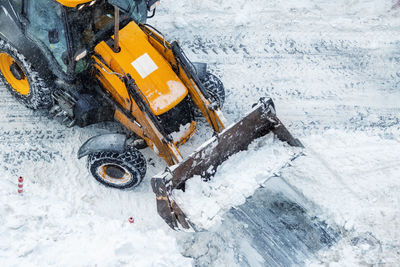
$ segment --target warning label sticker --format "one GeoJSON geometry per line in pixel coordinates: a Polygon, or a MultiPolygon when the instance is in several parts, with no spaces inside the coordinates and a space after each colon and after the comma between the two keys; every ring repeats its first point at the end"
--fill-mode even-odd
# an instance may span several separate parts
{"type": "Polygon", "coordinates": [[[131,64],[143,79],[145,79],[145,78],[156,70],[158,69],[158,67],[146,52],[145,54],[141,56],[131,63],[131,64]]]}

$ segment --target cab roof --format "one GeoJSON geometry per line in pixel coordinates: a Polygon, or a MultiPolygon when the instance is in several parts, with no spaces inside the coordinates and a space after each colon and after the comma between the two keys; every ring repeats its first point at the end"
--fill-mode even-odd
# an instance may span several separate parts
{"type": "Polygon", "coordinates": [[[89,3],[87,2],[92,2],[92,0],[56,0],[56,1],[65,6],[70,7],[75,7],[80,4],[89,3]]]}

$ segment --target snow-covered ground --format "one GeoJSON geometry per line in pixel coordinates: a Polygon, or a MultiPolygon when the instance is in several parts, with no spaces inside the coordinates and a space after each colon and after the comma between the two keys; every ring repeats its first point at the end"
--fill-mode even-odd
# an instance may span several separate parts
{"type": "MultiPolygon", "coordinates": [[[[280,173],[280,178],[299,194],[312,214],[332,226],[341,236],[337,243],[318,252],[306,263],[310,265],[330,264],[340,266],[371,265],[397,266],[400,262],[400,107],[400,10],[391,8],[395,4],[390,0],[353,0],[247,1],[195,0],[181,1],[163,0],[156,17],[149,22],[165,33],[168,39],[178,39],[191,60],[208,62],[211,70],[221,77],[226,87],[227,96],[224,110],[229,121],[238,121],[262,95],[274,98],[279,117],[305,145],[305,154],[280,173]]],[[[208,233],[174,233],[157,215],[154,197],[149,184],[150,177],[166,167],[149,149],[145,151],[149,165],[147,179],[134,191],[118,191],[103,187],[87,174],[84,161],[76,160],[76,153],[82,143],[92,135],[109,131],[110,125],[98,125],[85,128],[67,129],[42,113],[29,111],[16,102],[2,86],[0,93],[0,174],[0,266],[60,265],[65,266],[169,266],[244,265],[237,257],[238,244],[248,252],[247,263],[253,266],[269,266],[277,263],[267,262],[251,248],[256,244],[248,244],[243,233],[229,234],[216,226],[208,233]],[[17,195],[17,179],[21,174],[25,179],[25,192],[23,197],[17,195]],[[127,223],[130,216],[135,218],[135,224],[127,223]]],[[[261,162],[259,166],[251,165],[253,180],[268,179],[273,166],[244,151],[241,164],[261,162]]],[[[184,147],[185,152],[192,150],[209,136],[204,128],[184,147]]],[[[228,180],[232,170],[222,167],[216,178],[228,180]]],[[[273,149],[261,148],[254,153],[273,151],[273,149]]],[[[212,203],[217,203],[220,195],[216,194],[212,203]]]]}

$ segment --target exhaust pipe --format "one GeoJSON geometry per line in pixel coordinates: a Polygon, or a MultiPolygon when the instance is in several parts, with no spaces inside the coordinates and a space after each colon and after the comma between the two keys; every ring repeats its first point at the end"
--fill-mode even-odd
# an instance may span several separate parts
{"type": "Polygon", "coordinates": [[[120,15],[119,8],[116,6],[114,6],[114,18],[115,22],[114,29],[114,44],[113,49],[114,53],[118,53],[120,51],[119,44],[119,31],[120,15]]]}

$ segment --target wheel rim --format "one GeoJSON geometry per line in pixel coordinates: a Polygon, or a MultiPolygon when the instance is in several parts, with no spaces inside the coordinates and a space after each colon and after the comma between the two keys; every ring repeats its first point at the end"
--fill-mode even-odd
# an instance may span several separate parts
{"type": "Polygon", "coordinates": [[[97,169],[100,178],[109,183],[111,183],[117,185],[122,185],[128,183],[132,180],[133,177],[131,173],[127,171],[124,167],[114,164],[104,164],[100,166],[99,165],[98,170],[97,169]]]}
{"type": "Polygon", "coordinates": [[[8,83],[12,88],[14,90],[21,95],[27,96],[30,92],[30,88],[29,83],[27,77],[20,66],[18,64],[11,56],[5,53],[0,53],[0,70],[8,83]]]}

